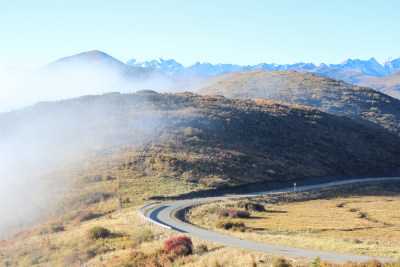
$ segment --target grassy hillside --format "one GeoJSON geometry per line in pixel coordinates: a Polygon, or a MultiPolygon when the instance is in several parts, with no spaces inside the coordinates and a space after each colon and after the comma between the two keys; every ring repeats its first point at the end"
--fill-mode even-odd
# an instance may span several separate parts
{"type": "Polygon", "coordinates": [[[230,185],[273,179],[289,179],[319,175],[370,174],[378,174],[381,170],[396,167],[400,156],[399,149],[399,138],[384,131],[360,124],[348,118],[328,114],[312,108],[289,104],[281,104],[267,100],[247,100],[195,95],[190,93],[170,94],[159,94],[151,91],[134,94],[107,94],[100,96],[88,96],[66,101],[39,104],[24,110],[0,115],[4,129],[3,139],[18,137],[21,124],[30,131],[22,136],[38,144],[54,146],[60,143],[69,143],[66,147],[58,147],[56,153],[60,153],[61,149],[71,150],[74,146],[96,148],[130,144],[135,147],[138,143],[161,147],[146,151],[153,160],[146,163],[159,164],[160,170],[168,170],[181,174],[187,171],[192,171],[196,179],[217,176],[230,185]],[[170,152],[178,154],[172,157],[163,155],[170,152]]]}
{"type": "MultiPolygon", "coordinates": [[[[189,93],[171,94],[160,94],[150,91],[143,91],[135,94],[110,93],[99,96],[87,96],[69,100],[49,103],[42,103],[18,111],[0,114],[2,129],[1,141],[2,181],[1,212],[10,215],[2,218],[0,230],[12,233],[18,229],[41,223],[33,228],[18,233],[9,241],[1,242],[0,260],[17,261],[10,256],[18,252],[22,260],[44,264],[55,261],[74,250],[83,262],[94,256],[77,247],[73,240],[52,242],[54,233],[61,230],[60,237],[78,232],[83,236],[87,228],[100,222],[110,226],[117,221],[108,215],[117,209],[116,199],[121,197],[123,209],[149,203],[149,198],[157,196],[175,196],[195,191],[260,182],[288,181],[317,176],[374,176],[394,174],[400,167],[400,137],[386,131],[360,123],[346,117],[333,115],[311,108],[298,105],[277,103],[269,100],[228,99],[220,96],[200,96],[189,93]],[[48,242],[41,245],[45,249],[40,251],[24,246],[25,240],[48,242]]],[[[125,232],[105,241],[109,249],[115,250],[126,237],[125,232]]]]}
{"type": "Polygon", "coordinates": [[[391,96],[395,98],[400,99],[400,71],[398,71],[394,73],[380,78],[376,80],[369,82],[363,84],[372,88],[373,88],[391,96]]]}
{"type": "Polygon", "coordinates": [[[347,116],[367,123],[379,125],[393,132],[400,134],[400,100],[391,97],[366,87],[351,85],[344,82],[312,74],[289,71],[248,71],[229,74],[211,78],[206,82],[210,85],[200,89],[197,92],[203,95],[212,95],[216,94],[236,98],[265,98],[309,106],[328,112],[347,116]]]}

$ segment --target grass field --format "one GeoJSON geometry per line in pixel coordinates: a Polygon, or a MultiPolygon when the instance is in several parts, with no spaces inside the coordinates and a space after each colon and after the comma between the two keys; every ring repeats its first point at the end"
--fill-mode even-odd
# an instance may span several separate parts
{"type": "MultiPolygon", "coordinates": [[[[143,253],[143,255],[151,255],[162,249],[165,239],[182,234],[174,232],[164,232],[158,229],[150,229],[140,221],[137,215],[137,207],[123,210],[127,217],[122,217],[116,213],[86,221],[74,226],[70,225],[63,231],[41,235],[26,233],[24,237],[4,246],[0,246],[0,266],[80,266],[84,264],[88,266],[149,266],[145,263],[138,264],[128,263],[128,259],[135,253],[143,253]],[[88,239],[87,233],[90,228],[97,225],[104,227],[111,231],[111,237],[95,240],[88,239]],[[136,236],[146,232],[146,229],[150,231],[152,238],[143,242],[138,242],[136,236]]],[[[279,255],[238,249],[196,239],[192,239],[195,250],[193,255],[178,257],[171,262],[166,256],[160,255],[153,259],[161,265],[150,265],[152,266],[248,266],[253,260],[259,266],[270,266],[279,255]],[[196,248],[204,244],[209,250],[201,253],[196,248]]],[[[285,258],[294,266],[298,265],[304,266],[309,264],[310,259],[286,256],[285,258]]]]}
{"type": "Polygon", "coordinates": [[[187,219],[192,223],[244,239],[249,239],[262,242],[329,251],[363,254],[379,257],[400,258],[400,183],[395,183],[354,189],[336,196],[329,194],[315,199],[307,200],[307,197],[297,201],[288,199],[288,203],[277,201],[270,197],[258,197],[244,201],[261,203],[266,209],[265,213],[252,211],[250,218],[231,218],[221,216],[219,210],[224,209],[241,209],[238,206],[239,200],[231,200],[202,205],[190,210],[187,219]],[[246,226],[235,231],[229,230],[216,229],[215,224],[221,221],[243,222],[246,226]]]}

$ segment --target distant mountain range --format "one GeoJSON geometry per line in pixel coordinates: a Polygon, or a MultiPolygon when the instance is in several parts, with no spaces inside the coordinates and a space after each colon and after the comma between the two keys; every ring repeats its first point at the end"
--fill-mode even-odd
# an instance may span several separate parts
{"type": "Polygon", "coordinates": [[[377,90],[381,90],[387,94],[397,98],[400,96],[400,75],[394,75],[389,78],[384,77],[400,71],[400,58],[391,58],[381,64],[374,58],[367,60],[353,59],[349,59],[339,64],[324,64],[316,65],[312,63],[276,64],[261,63],[256,65],[247,65],[221,64],[202,63],[198,62],[190,66],[186,67],[173,59],[165,60],[161,58],[157,60],[139,62],[134,59],[129,60],[126,64],[135,67],[143,67],[152,68],[166,74],[177,81],[188,81],[193,79],[206,78],[230,73],[253,70],[284,71],[293,71],[311,73],[335,79],[344,81],[351,84],[367,86],[377,90]]]}
{"type": "Polygon", "coordinates": [[[148,61],[139,62],[134,59],[129,60],[126,64],[135,67],[150,67],[169,75],[196,74],[200,76],[211,76],[224,74],[233,72],[251,70],[292,70],[304,72],[317,72],[324,73],[329,69],[334,70],[333,73],[338,73],[338,70],[347,71],[352,71],[356,74],[375,77],[380,77],[385,76],[400,70],[400,58],[389,58],[383,65],[377,62],[375,58],[367,60],[353,59],[349,59],[339,64],[324,64],[316,65],[312,63],[303,63],[303,62],[292,64],[274,64],[262,63],[255,65],[211,64],[212,63],[202,63],[198,62],[190,66],[186,67],[173,59],[166,60],[159,58],[160,59],[148,61]]]}

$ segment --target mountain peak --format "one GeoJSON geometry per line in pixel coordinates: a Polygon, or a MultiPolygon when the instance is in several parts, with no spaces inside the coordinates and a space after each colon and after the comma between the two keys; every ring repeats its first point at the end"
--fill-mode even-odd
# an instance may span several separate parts
{"type": "Polygon", "coordinates": [[[91,51],[83,52],[81,53],[66,57],[57,60],[47,65],[46,67],[52,67],[62,65],[69,63],[75,63],[80,62],[78,63],[95,64],[103,64],[121,66],[125,66],[125,64],[117,59],[101,51],[97,50],[93,50],[91,51]]]}
{"type": "Polygon", "coordinates": [[[134,67],[150,67],[157,70],[165,73],[171,75],[183,72],[184,68],[181,64],[177,62],[173,59],[170,59],[166,60],[160,57],[160,58],[149,61],[139,62],[135,60],[137,59],[132,59],[127,62],[127,65],[134,67]]]}

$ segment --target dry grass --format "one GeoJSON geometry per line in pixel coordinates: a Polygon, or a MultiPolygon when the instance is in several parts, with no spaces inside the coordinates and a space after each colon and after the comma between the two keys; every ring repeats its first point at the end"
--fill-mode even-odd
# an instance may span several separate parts
{"type": "MultiPolygon", "coordinates": [[[[11,245],[0,248],[0,266],[6,266],[6,261],[13,266],[68,266],[65,261],[65,256],[75,252],[86,266],[113,266],[109,263],[116,259],[124,259],[133,251],[141,251],[146,254],[151,254],[156,250],[163,247],[164,241],[170,237],[182,235],[180,233],[174,232],[165,232],[159,229],[153,228],[154,240],[140,244],[133,244],[130,235],[135,229],[145,227],[137,215],[138,206],[124,210],[125,218],[116,213],[83,222],[77,225],[70,225],[63,231],[55,233],[28,237],[20,240],[11,245]],[[98,240],[90,240],[87,235],[88,228],[99,225],[110,230],[113,235],[112,237],[98,240]],[[105,253],[98,253],[92,257],[85,258],[85,251],[90,248],[105,248],[105,253]]],[[[222,246],[216,243],[208,242],[193,238],[194,247],[203,244],[207,246],[209,251],[201,253],[197,252],[193,255],[176,259],[177,265],[194,266],[216,266],[217,262],[221,266],[248,266],[253,258],[257,262],[258,266],[270,266],[274,259],[279,256],[267,253],[257,252],[233,248],[226,246],[222,246]]],[[[285,256],[289,261],[293,263],[293,266],[303,266],[308,264],[311,260],[302,258],[285,256]]]]}
{"type": "MultiPolygon", "coordinates": [[[[322,199],[280,204],[266,204],[267,212],[252,212],[252,216],[248,219],[240,219],[248,229],[245,233],[214,229],[218,231],[244,239],[249,239],[262,242],[329,251],[353,253],[394,258],[399,258],[400,244],[400,193],[392,192],[385,190],[367,194],[363,193],[342,196],[330,199],[322,199]]],[[[199,206],[190,211],[189,220],[195,224],[213,229],[216,222],[223,220],[215,211],[221,207],[231,208],[236,206],[236,200],[227,201],[199,206]]]]}

